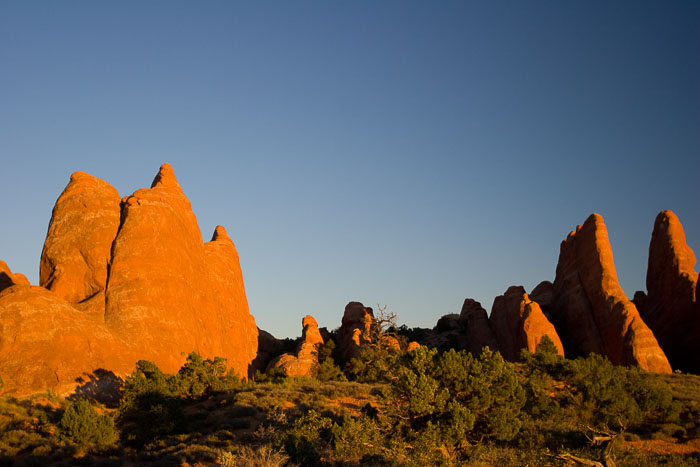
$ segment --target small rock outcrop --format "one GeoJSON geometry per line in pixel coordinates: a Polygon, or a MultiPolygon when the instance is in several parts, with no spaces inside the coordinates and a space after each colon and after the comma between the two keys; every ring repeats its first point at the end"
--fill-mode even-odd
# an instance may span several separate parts
{"type": "Polygon", "coordinates": [[[346,361],[360,356],[361,349],[362,345],[372,342],[372,327],[374,323],[374,316],[372,308],[366,307],[360,302],[349,302],[345,308],[340,328],[338,331],[338,343],[342,357],[346,361]]]}
{"type": "Polygon", "coordinates": [[[12,286],[20,284],[21,285],[30,285],[29,281],[23,274],[19,273],[12,273],[9,267],[4,261],[0,261],[0,292],[12,286]]]}
{"type": "Polygon", "coordinates": [[[465,338],[465,349],[470,352],[476,354],[481,353],[482,348],[487,346],[492,350],[499,350],[499,346],[490,324],[488,316],[486,311],[479,302],[468,297],[464,302],[460,314],[460,325],[465,338]]]}
{"type": "Polygon", "coordinates": [[[606,355],[612,363],[619,365],[636,365],[651,372],[670,373],[671,368],[665,355],[651,331],[643,321],[635,306],[625,295],[618,282],[606,227],[600,214],[593,214],[562,242],[553,287],[552,303],[549,317],[560,337],[568,357],[584,356],[592,352],[606,355]]]}
{"type": "MultiPolygon", "coordinates": [[[[646,278],[647,294],[640,311],[646,324],[650,327],[667,356],[672,367],[687,372],[700,373],[700,316],[697,299],[698,274],[695,270],[696,258],[693,251],[687,244],[684,230],[677,216],[669,210],[659,213],[656,218],[650,244],[647,274],[646,278]]],[[[635,296],[635,301],[640,301],[642,296],[635,296]]]]}
{"type": "Polygon", "coordinates": [[[286,376],[292,376],[309,377],[313,375],[313,371],[319,365],[318,356],[318,347],[324,343],[316,321],[312,316],[308,315],[302,319],[303,330],[302,333],[302,339],[297,349],[296,354],[284,354],[276,358],[269,364],[268,369],[275,368],[281,368],[284,372],[286,376]]]}
{"type": "Polygon", "coordinates": [[[521,349],[525,349],[529,352],[534,353],[537,346],[545,335],[549,337],[555,345],[560,355],[564,355],[563,346],[554,327],[545,316],[537,302],[532,301],[522,286],[512,286],[502,295],[495,298],[489,321],[496,337],[501,353],[506,360],[519,362],[521,349]]]}

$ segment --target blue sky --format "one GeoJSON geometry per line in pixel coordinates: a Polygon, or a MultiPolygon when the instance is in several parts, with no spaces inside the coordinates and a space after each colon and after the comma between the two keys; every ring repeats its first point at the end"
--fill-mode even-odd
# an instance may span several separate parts
{"type": "Polygon", "coordinates": [[[312,313],[323,327],[337,328],[348,300],[385,305],[406,325],[432,327],[442,314],[458,313],[465,297],[476,298],[489,310],[495,297],[514,284],[530,290],[542,280],[553,280],[561,240],[594,211],[606,219],[621,285],[628,295],[645,288],[647,254],[654,218],[660,210],[671,209],[682,219],[690,247],[700,250],[700,2],[405,2],[175,2],[7,1],[0,8],[0,258],[36,284],[41,250],[53,205],[73,171],[83,170],[109,182],[124,196],[150,184],[161,163],[169,161],[190,200],[206,241],[218,223],[225,226],[238,248],[251,310],[259,326],[278,336],[299,336],[302,316],[312,313]]]}

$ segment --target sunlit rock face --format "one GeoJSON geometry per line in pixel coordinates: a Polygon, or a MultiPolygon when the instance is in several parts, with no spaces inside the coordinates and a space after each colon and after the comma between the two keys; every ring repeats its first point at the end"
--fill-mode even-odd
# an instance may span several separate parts
{"type": "Polygon", "coordinates": [[[312,316],[308,315],[302,319],[302,338],[295,354],[286,353],[279,356],[270,363],[269,368],[281,368],[285,375],[290,376],[295,376],[310,377],[319,363],[318,356],[318,349],[324,342],[316,321],[312,316]]]}
{"type": "Polygon", "coordinates": [[[345,308],[340,328],[338,331],[338,344],[340,348],[341,354],[346,361],[352,358],[356,358],[360,356],[362,345],[371,342],[372,337],[371,332],[374,320],[374,316],[372,308],[366,307],[360,302],[349,302],[345,308]]]}
{"type": "Polygon", "coordinates": [[[508,288],[505,294],[497,297],[494,301],[489,321],[497,339],[501,353],[506,360],[513,361],[520,361],[520,352],[524,349],[531,353],[535,352],[537,346],[546,334],[555,345],[560,355],[564,354],[563,347],[555,328],[546,317],[537,302],[532,301],[521,285],[508,288]]]}
{"type": "MultiPolygon", "coordinates": [[[[0,375],[5,381],[25,358],[20,351],[10,359],[1,357],[8,350],[9,327],[4,325],[7,312],[15,317],[16,329],[33,329],[36,320],[53,316],[51,310],[59,310],[62,317],[58,333],[49,333],[40,346],[41,353],[61,355],[67,352],[63,336],[84,336],[73,358],[62,359],[63,377],[47,376],[52,372],[28,363],[30,386],[14,385],[12,391],[18,393],[30,388],[63,390],[76,383],[66,375],[86,373],[103,368],[124,374],[130,372],[138,359],[151,360],[165,371],[174,372],[181,366],[187,353],[196,351],[206,358],[223,356],[240,376],[246,377],[257,352],[257,328],[249,310],[236,248],[223,227],[217,227],[210,242],[204,243],[194,213],[170,166],[164,163],[149,189],[142,189],[122,199],[109,184],[87,174],[76,172],[56,202],[42,254],[40,282],[45,288],[5,294],[0,299],[0,375]],[[22,300],[37,305],[31,314],[21,305],[22,300]],[[87,345],[93,357],[78,358],[87,345]],[[120,358],[104,357],[117,348],[120,358]]],[[[23,342],[22,332],[17,331],[16,338],[23,342]]]]}
{"type": "Polygon", "coordinates": [[[640,312],[644,320],[652,330],[674,369],[700,374],[700,310],[697,300],[698,274],[695,270],[696,259],[692,250],[687,244],[684,230],[677,216],[669,210],[659,213],[655,221],[650,244],[646,282],[647,290],[646,298],[641,293],[636,299],[640,304],[640,312]]]}
{"type": "Polygon", "coordinates": [[[637,365],[648,371],[667,373],[672,371],[668,361],[652,332],[642,320],[635,306],[625,295],[618,282],[606,228],[601,215],[593,214],[562,242],[553,288],[551,310],[548,314],[562,341],[567,357],[584,356],[592,352],[605,355],[616,365],[637,365]]]}

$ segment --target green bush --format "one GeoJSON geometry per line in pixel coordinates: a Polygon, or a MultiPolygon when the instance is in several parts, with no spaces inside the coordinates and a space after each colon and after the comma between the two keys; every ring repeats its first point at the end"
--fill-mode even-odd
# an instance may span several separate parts
{"type": "Polygon", "coordinates": [[[212,393],[230,391],[241,385],[241,379],[234,373],[232,369],[227,369],[227,360],[217,356],[213,360],[209,359],[204,359],[198,354],[193,352],[188,355],[186,362],[178,372],[175,379],[177,387],[176,392],[182,397],[187,397],[198,398],[212,393]]]}
{"type": "Polygon", "coordinates": [[[321,381],[325,382],[330,381],[347,381],[347,379],[338,365],[337,366],[332,355],[336,352],[336,345],[334,340],[330,339],[318,348],[319,365],[315,368],[315,377],[321,381]]]}
{"type": "Polygon", "coordinates": [[[179,384],[174,376],[163,374],[154,363],[144,360],[137,362],[136,369],[126,380],[126,388],[125,393],[117,413],[117,422],[121,430],[123,443],[132,446],[141,446],[159,436],[180,431],[184,428],[184,421],[183,402],[179,395],[179,384]]]}
{"type": "Polygon", "coordinates": [[[499,354],[485,348],[480,356],[476,357],[469,353],[451,350],[443,353],[421,346],[417,351],[405,354],[400,358],[397,379],[392,383],[393,401],[398,409],[397,420],[408,420],[407,436],[432,438],[435,444],[459,445],[468,440],[480,440],[486,438],[509,440],[516,435],[520,427],[518,416],[524,403],[524,392],[517,379],[512,366],[506,363],[499,354]]]}
{"type": "Polygon", "coordinates": [[[69,441],[76,444],[85,446],[94,445],[101,446],[113,444],[117,441],[118,437],[113,418],[108,415],[100,415],[90,403],[90,402],[84,399],[78,399],[67,408],[57,425],[57,431],[59,438],[69,441]]]}

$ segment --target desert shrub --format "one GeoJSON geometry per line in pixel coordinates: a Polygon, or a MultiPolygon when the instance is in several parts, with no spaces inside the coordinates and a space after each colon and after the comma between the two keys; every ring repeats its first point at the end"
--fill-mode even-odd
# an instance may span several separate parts
{"type": "Polygon", "coordinates": [[[319,365],[315,368],[315,377],[321,381],[346,381],[347,379],[338,365],[336,365],[333,355],[336,351],[336,345],[334,340],[330,339],[318,348],[319,365]]]}
{"type": "Polygon", "coordinates": [[[172,375],[166,375],[152,362],[142,360],[137,362],[135,371],[126,379],[124,396],[117,411],[117,423],[121,430],[121,439],[126,445],[141,446],[147,442],[159,436],[179,431],[184,428],[184,420],[183,403],[178,394],[178,383],[172,375]]]}
{"type": "Polygon", "coordinates": [[[351,461],[356,462],[368,456],[376,456],[381,455],[381,447],[383,444],[382,435],[373,418],[364,415],[357,418],[344,414],[340,423],[333,423],[331,428],[332,442],[334,450],[334,455],[341,458],[345,461],[351,461]]]}
{"type": "Polygon", "coordinates": [[[281,440],[285,451],[289,457],[291,462],[303,465],[314,465],[319,463],[321,458],[321,453],[327,449],[330,436],[330,431],[333,422],[330,418],[321,416],[318,412],[311,410],[295,420],[292,425],[285,431],[281,440]]]}
{"type": "Polygon", "coordinates": [[[459,445],[468,440],[480,440],[486,438],[502,440],[513,439],[520,427],[518,416],[524,403],[524,392],[511,365],[505,362],[500,355],[486,348],[478,358],[464,351],[458,352],[451,350],[442,354],[433,349],[422,347],[415,351],[401,356],[398,369],[398,376],[392,385],[392,398],[398,410],[396,414],[397,421],[407,420],[404,430],[408,437],[427,439],[434,445],[459,445]]]}
{"type": "Polygon", "coordinates": [[[346,371],[351,380],[364,383],[371,383],[376,382],[389,381],[395,377],[395,373],[396,365],[399,354],[384,346],[378,345],[366,345],[361,350],[360,357],[351,359],[347,364],[346,371]]]}
{"type": "Polygon", "coordinates": [[[556,347],[549,336],[545,335],[537,347],[536,352],[532,353],[523,348],[521,354],[526,372],[526,377],[523,384],[526,394],[526,410],[531,416],[541,419],[551,419],[556,418],[561,414],[560,406],[557,400],[551,396],[554,379],[552,375],[560,375],[566,370],[566,361],[558,352],[556,347]]]}
{"type": "Polygon", "coordinates": [[[227,360],[217,356],[213,360],[209,359],[204,359],[198,354],[193,352],[188,355],[186,362],[178,372],[175,379],[177,387],[176,391],[180,396],[197,398],[217,392],[231,391],[241,385],[241,380],[232,369],[227,369],[227,360]]]}
{"type": "Polygon", "coordinates": [[[679,405],[674,403],[671,391],[667,384],[655,374],[646,372],[636,367],[628,368],[613,365],[603,356],[592,354],[588,357],[577,359],[569,363],[565,381],[575,387],[578,392],[574,400],[579,408],[582,421],[593,426],[622,430],[647,423],[673,422],[678,421],[679,405]]]}
{"type": "Polygon", "coordinates": [[[100,415],[87,399],[78,399],[67,408],[57,425],[57,432],[60,438],[79,445],[95,445],[100,446],[114,444],[118,438],[118,434],[115,428],[114,419],[108,415],[100,415]]]}

